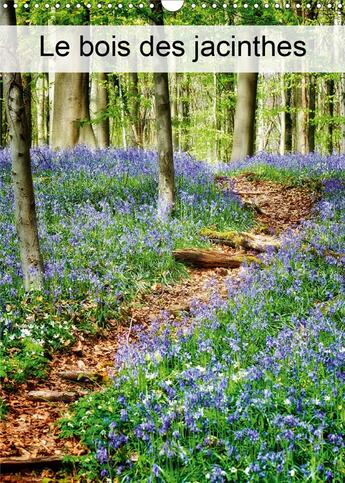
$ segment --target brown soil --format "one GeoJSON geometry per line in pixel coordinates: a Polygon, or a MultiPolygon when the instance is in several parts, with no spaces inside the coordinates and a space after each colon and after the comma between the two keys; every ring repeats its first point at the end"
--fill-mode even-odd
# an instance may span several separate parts
{"type": "MultiPolygon", "coordinates": [[[[0,457],[5,458],[33,458],[43,456],[60,456],[66,454],[80,455],[86,451],[76,439],[60,440],[56,422],[68,409],[68,404],[62,403],[34,402],[28,396],[29,391],[45,389],[63,391],[79,391],[83,392],[98,390],[100,384],[88,383],[82,384],[61,379],[59,372],[67,370],[90,370],[106,375],[113,365],[114,358],[120,341],[132,341],[134,336],[131,328],[139,323],[145,329],[163,310],[169,311],[172,320],[184,312],[188,312],[193,301],[198,300],[206,303],[215,289],[226,298],[225,280],[229,277],[237,279],[241,269],[228,270],[223,268],[216,269],[189,269],[190,277],[177,285],[171,286],[153,285],[149,294],[144,295],[128,309],[126,318],[123,322],[110,321],[106,330],[102,330],[96,337],[79,336],[77,343],[66,353],[55,354],[51,362],[48,378],[44,381],[30,381],[18,387],[13,392],[1,391],[9,410],[5,420],[0,422],[0,457]]],[[[309,217],[317,196],[308,189],[291,187],[256,179],[254,175],[243,174],[233,180],[227,177],[220,177],[216,179],[220,186],[239,192],[242,200],[256,205],[258,209],[254,231],[264,231],[277,234],[295,226],[302,220],[309,217]]],[[[37,473],[23,473],[0,475],[0,482],[36,482],[53,476],[53,482],[58,480],[57,474],[48,470],[37,473]]],[[[245,253],[225,246],[221,248],[231,253],[245,253]]],[[[71,476],[68,481],[79,481],[71,476]]]]}

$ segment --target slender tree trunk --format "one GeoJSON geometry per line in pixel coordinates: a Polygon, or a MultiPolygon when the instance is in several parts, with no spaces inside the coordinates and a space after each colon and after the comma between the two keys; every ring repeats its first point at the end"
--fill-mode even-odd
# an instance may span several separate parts
{"type": "Polygon", "coordinates": [[[144,143],[143,137],[143,133],[144,129],[142,123],[140,110],[141,106],[139,86],[139,80],[138,73],[129,73],[129,108],[134,142],[133,144],[137,147],[142,148],[144,143]]]}
{"type": "Polygon", "coordinates": [[[52,148],[53,130],[54,107],[54,103],[55,81],[55,74],[53,73],[48,73],[48,89],[49,107],[48,105],[49,113],[49,132],[48,130],[49,146],[51,146],[52,148]]]}
{"type": "Polygon", "coordinates": [[[3,78],[1,73],[0,76],[0,147],[2,147],[4,146],[3,135],[3,78]]]}
{"type": "MultiPolygon", "coordinates": [[[[5,101],[9,132],[9,136],[12,159],[12,174],[14,193],[16,227],[18,236],[22,269],[24,280],[24,286],[27,291],[43,289],[43,264],[40,251],[35,203],[30,154],[30,141],[28,137],[28,129],[24,101],[21,75],[17,73],[7,73],[3,75],[5,101]]],[[[0,9],[0,25],[16,25],[16,19],[13,1],[8,1],[8,9],[0,9]]]]}
{"type": "Polygon", "coordinates": [[[342,118],[341,127],[341,132],[340,151],[341,153],[345,153],[345,74],[342,74],[341,77],[340,99],[340,114],[342,118]]]}
{"type": "Polygon", "coordinates": [[[172,79],[173,97],[171,107],[172,118],[174,126],[173,127],[173,143],[174,149],[176,152],[179,148],[179,114],[178,109],[179,87],[179,73],[174,73],[170,75],[172,79]]]}
{"type": "Polygon", "coordinates": [[[48,79],[47,74],[43,74],[38,77],[36,86],[37,100],[37,119],[38,145],[47,145],[49,141],[49,92],[48,79]]]}
{"type": "Polygon", "coordinates": [[[297,111],[296,116],[296,148],[299,153],[306,154],[308,151],[308,110],[309,108],[307,94],[307,85],[306,74],[301,74],[301,83],[296,87],[295,91],[297,111]]]}
{"type": "Polygon", "coordinates": [[[264,151],[265,147],[265,121],[263,112],[264,106],[264,99],[260,96],[259,100],[258,101],[258,112],[259,112],[257,124],[257,140],[258,138],[257,146],[257,150],[260,152],[264,151]]]}
{"type": "Polygon", "coordinates": [[[285,152],[291,152],[293,148],[293,118],[292,114],[293,104],[293,99],[292,90],[289,79],[286,88],[286,94],[285,117],[285,127],[286,131],[285,138],[285,152]]]}
{"type": "MultiPolygon", "coordinates": [[[[228,159],[231,157],[232,145],[232,135],[234,131],[234,119],[235,109],[231,102],[227,112],[225,119],[225,131],[229,140],[225,149],[224,155],[224,159],[228,159]]],[[[226,77],[225,87],[228,98],[229,96],[229,101],[235,94],[235,84],[234,80],[235,78],[233,72],[228,74],[224,74],[226,77]]]]}
{"type": "Polygon", "coordinates": [[[122,87],[122,83],[119,77],[118,78],[118,86],[119,92],[120,108],[121,116],[122,136],[122,140],[123,148],[127,150],[127,138],[125,120],[125,98],[122,87]]]}
{"type": "MultiPolygon", "coordinates": [[[[158,216],[163,219],[167,219],[173,208],[175,200],[175,179],[173,153],[171,110],[169,92],[169,82],[167,73],[154,73],[155,110],[156,114],[157,137],[159,169],[159,186],[158,209],[158,216]]],[[[156,25],[163,25],[163,8],[160,0],[155,0],[154,4],[155,22],[156,25]]]]}
{"type": "Polygon", "coordinates": [[[327,150],[330,155],[331,154],[333,153],[333,137],[334,123],[333,119],[334,115],[334,100],[335,92],[334,79],[330,79],[326,81],[327,96],[328,112],[328,119],[329,117],[328,125],[328,129],[327,150]]]}
{"type": "Polygon", "coordinates": [[[217,75],[215,72],[213,75],[213,87],[214,91],[213,106],[213,118],[214,130],[213,153],[213,161],[217,160],[218,154],[218,118],[217,114],[218,106],[217,100],[218,96],[218,84],[217,75]]]}
{"type": "Polygon", "coordinates": [[[309,77],[308,93],[309,103],[309,107],[308,130],[308,152],[315,152],[315,140],[316,130],[315,121],[316,99],[316,80],[315,75],[311,73],[308,77],[309,77]]]}
{"type": "Polygon", "coordinates": [[[93,128],[98,146],[104,148],[110,146],[110,125],[108,113],[109,98],[108,93],[108,78],[106,73],[98,73],[93,76],[91,84],[92,84],[91,93],[91,119],[97,121],[93,124],[93,128]]]}
{"type": "Polygon", "coordinates": [[[258,75],[257,73],[240,73],[238,76],[238,81],[237,98],[234,125],[234,137],[231,161],[236,161],[244,158],[247,156],[253,155],[255,143],[255,124],[256,102],[258,75]]]}
{"type": "Polygon", "coordinates": [[[28,137],[30,144],[30,148],[32,143],[32,91],[31,87],[32,81],[32,75],[28,73],[22,75],[23,94],[24,104],[26,116],[28,132],[28,137]]]}
{"type": "Polygon", "coordinates": [[[53,149],[58,149],[74,147],[76,144],[81,143],[92,147],[96,147],[96,139],[90,122],[89,99],[89,73],[56,73],[55,77],[52,133],[51,142],[53,149]]]}
{"type": "Polygon", "coordinates": [[[187,152],[190,148],[190,107],[191,87],[190,76],[187,72],[183,88],[183,93],[181,103],[182,125],[182,149],[187,152]]]}
{"type": "Polygon", "coordinates": [[[280,76],[281,105],[282,111],[280,115],[280,134],[279,151],[281,155],[285,155],[286,139],[287,133],[286,118],[287,98],[285,88],[285,81],[283,72],[280,76]]]}

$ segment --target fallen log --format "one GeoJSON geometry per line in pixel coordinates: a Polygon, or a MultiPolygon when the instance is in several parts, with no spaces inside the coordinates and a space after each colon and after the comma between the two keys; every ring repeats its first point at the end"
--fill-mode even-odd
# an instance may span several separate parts
{"type": "Polygon", "coordinates": [[[47,468],[56,470],[61,468],[63,464],[64,466],[70,464],[63,461],[65,456],[54,456],[52,457],[35,457],[37,458],[16,457],[0,458],[0,474],[10,473],[14,473],[25,470],[30,470],[47,468]]]}
{"type": "Polygon", "coordinates": [[[236,232],[232,231],[220,232],[209,229],[203,229],[200,234],[207,237],[211,242],[226,245],[235,248],[241,248],[258,251],[259,252],[264,252],[271,249],[279,249],[281,245],[280,240],[272,236],[251,234],[247,232],[236,232]]]}
{"type": "Polygon", "coordinates": [[[62,402],[69,403],[74,401],[83,395],[83,394],[76,392],[65,392],[46,390],[41,390],[37,391],[31,391],[28,393],[28,397],[35,401],[50,402],[62,402]]]}
{"type": "Polygon", "coordinates": [[[231,255],[225,252],[211,249],[181,249],[173,251],[173,256],[175,260],[195,267],[206,268],[215,268],[219,267],[230,268],[239,268],[244,263],[257,263],[262,265],[262,261],[258,258],[254,256],[236,255],[231,255]]]}
{"type": "Polygon", "coordinates": [[[75,382],[85,383],[89,383],[100,382],[103,380],[103,375],[98,373],[93,372],[89,372],[77,370],[67,370],[69,371],[64,371],[59,373],[59,376],[63,379],[75,382]]]}

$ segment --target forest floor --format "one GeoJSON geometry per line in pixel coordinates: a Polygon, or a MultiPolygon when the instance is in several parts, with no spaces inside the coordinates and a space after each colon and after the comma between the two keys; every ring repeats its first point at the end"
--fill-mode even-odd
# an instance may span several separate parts
{"type": "MultiPolygon", "coordinates": [[[[79,455],[85,453],[85,448],[75,439],[60,439],[56,422],[68,410],[68,403],[60,402],[38,402],[31,399],[28,392],[45,390],[68,392],[77,392],[81,395],[98,389],[110,379],[108,375],[114,368],[114,358],[120,345],[131,343],[136,337],[134,328],[138,325],[145,329],[164,311],[169,313],[172,321],[189,312],[191,306],[197,301],[206,303],[216,290],[221,296],[227,297],[227,287],[226,280],[230,277],[234,280],[239,279],[241,269],[227,269],[223,268],[207,269],[190,268],[188,278],[175,285],[153,284],[150,292],[143,295],[126,309],[121,321],[109,320],[107,326],[95,336],[80,336],[74,346],[66,353],[56,353],[51,361],[48,377],[43,381],[30,380],[20,386],[13,392],[3,392],[2,396],[9,409],[6,419],[0,422],[0,455],[4,458],[20,461],[44,457],[60,458],[64,455],[79,455]],[[70,382],[61,378],[61,372],[72,370],[90,372],[103,376],[102,382],[70,382]]],[[[219,176],[216,181],[223,187],[233,189],[240,194],[242,201],[254,204],[259,208],[254,229],[259,229],[278,236],[290,229],[296,229],[301,221],[311,216],[313,206],[318,198],[318,194],[305,187],[295,187],[260,179],[251,173],[245,173],[232,178],[219,176]]],[[[22,471],[0,476],[1,482],[40,481],[45,477],[47,482],[58,474],[52,470],[48,469],[35,473],[22,471]]],[[[221,246],[222,250],[235,254],[243,254],[248,252],[221,246]]],[[[68,481],[78,481],[72,478],[68,481]]]]}

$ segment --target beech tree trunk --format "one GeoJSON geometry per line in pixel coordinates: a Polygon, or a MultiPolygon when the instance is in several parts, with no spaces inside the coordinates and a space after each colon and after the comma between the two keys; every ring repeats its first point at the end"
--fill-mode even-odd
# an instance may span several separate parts
{"type": "MultiPolygon", "coordinates": [[[[172,125],[168,75],[167,73],[154,73],[154,84],[155,106],[157,134],[158,159],[159,165],[159,184],[158,207],[158,216],[165,220],[170,214],[173,208],[175,200],[175,178],[173,154],[172,125]]],[[[163,25],[163,8],[160,0],[155,0],[154,5],[155,25],[163,25]]]]}
{"type": "Polygon", "coordinates": [[[24,104],[27,123],[28,133],[28,139],[31,148],[32,140],[32,91],[31,86],[32,80],[32,76],[30,73],[22,74],[23,96],[24,104]]]}
{"type": "Polygon", "coordinates": [[[315,120],[316,98],[316,79],[314,74],[312,72],[307,76],[309,77],[308,86],[309,111],[308,122],[308,152],[315,152],[315,139],[316,131],[315,120]]]}
{"type": "Polygon", "coordinates": [[[181,103],[182,131],[181,135],[181,139],[183,144],[182,149],[187,152],[191,148],[190,141],[190,123],[191,125],[190,116],[191,90],[191,84],[190,75],[187,73],[184,78],[182,94],[181,103]]]}
{"type": "Polygon", "coordinates": [[[172,119],[174,124],[173,133],[173,142],[174,150],[178,152],[179,146],[179,111],[178,107],[179,91],[179,73],[172,73],[171,75],[173,94],[173,99],[171,105],[171,109],[172,119]]]}
{"type": "Polygon", "coordinates": [[[2,147],[4,146],[3,135],[3,81],[2,74],[0,74],[0,147],[2,147]]]}
{"type": "Polygon", "coordinates": [[[290,83],[290,78],[287,79],[285,94],[285,148],[285,152],[291,152],[293,148],[293,116],[292,118],[293,100],[292,89],[290,83]]]}
{"type": "MultiPolygon", "coordinates": [[[[40,250],[32,175],[30,153],[30,144],[23,93],[22,79],[20,73],[3,73],[4,93],[8,123],[9,136],[12,159],[12,173],[15,207],[15,216],[16,228],[18,236],[22,270],[24,279],[24,286],[27,291],[43,289],[43,264],[40,250]]],[[[16,25],[16,19],[13,1],[9,1],[7,9],[0,9],[0,25],[16,25]]]]}
{"type": "Polygon", "coordinates": [[[340,97],[341,95],[340,102],[340,114],[342,118],[341,128],[340,153],[345,153],[345,74],[341,74],[341,82],[340,97]]]}
{"type": "Polygon", "coordinates": [[[85,144],[93,148],[96,147],[96,140],[90,120],[89,95],[89,73],[56,73],[55,78],[54,94],[52,136],[51,143],[53,149],[71,148],[78,144],[85,144]]]}
{"type": "Polygon", "coordinates": [[[49,93],[48,78],[47,74],[43,74],[38,77],[36,85],[37,105],[37,139],[39,145],[48,145],[49,141],[49,93]]]}
{"type": "Polygon", "coordinates": [[[91,119],[97,121],[93,124],[93,128],[98,146],[104,148],[110,146],[110,125],[108,111],[109,100],[108,91],[108,79],[106,73],[98,73],[93,76],[91,84],[92,85],[91,92],[91,119]]]}
{"type": "Polygon", "coordinates": [[[333,147],[334,149],[333,140],[333,133],[334,127],[333,123],[334,109],[334,102],[335,92],[334,79],[328,79],[326,82],[327,93],[328,115],[328,129],[327,150],[329,154],[333,154],[333,147]]]}
{"type": "Polygon", "coordinates": [[[301,153],[304,154],[308,153],[308,108],[307,85],[306,74],[301,74],[301,82],[297,87],[296,85],[295,94],[297,111],[296,116],[296,150],[301,153]]]}
{"type": "Polygon", "coordinates": [[[238,79],[237,98],[234,125],[233,145],[232,152],[231,161],[237,161],[254,154],[255,138],[255,122],[256,102],[258,75],[257,73],[238,73],[238,79]]]}
{"type": "Polygon", "coordinates": [[[129,111],[131,119],[131,123],[133,135],[133,143],[135,147],[142,148],[144,143],[143,140],[143,125],[141,119],[140,110],[141,104],[140,100],[139,83],[138,73],[134,72],[129,74],[129,111]]]}
{"type": "Polygon", "coordinates": [[[285,74],[281,74],[281,99],[283,111],[281,114],[281,126],[280,149],[280,154],[284,155],[283,154],[291,152],[293,148],[293,123],[292,116],[293,100],[291,84],[290,85],[291,79],[285,74]]]}

